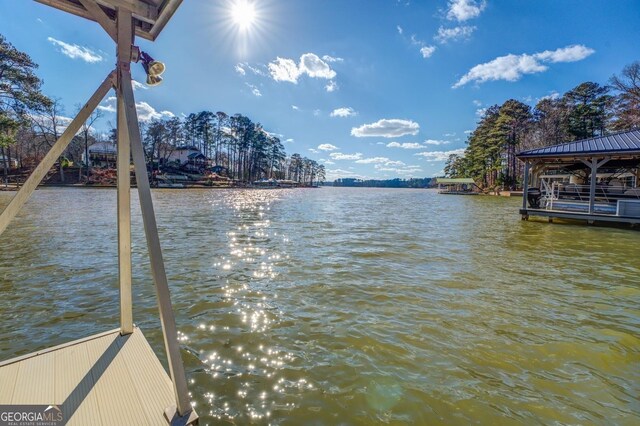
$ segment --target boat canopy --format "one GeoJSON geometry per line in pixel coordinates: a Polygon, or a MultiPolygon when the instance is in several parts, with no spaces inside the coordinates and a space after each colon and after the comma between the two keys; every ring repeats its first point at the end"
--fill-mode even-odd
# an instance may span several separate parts
{"type": "Polygon", "coordinates": [[[436,180],[438,184],[473,184],[476,182],[471,178],[437,178],[436,180]]]}

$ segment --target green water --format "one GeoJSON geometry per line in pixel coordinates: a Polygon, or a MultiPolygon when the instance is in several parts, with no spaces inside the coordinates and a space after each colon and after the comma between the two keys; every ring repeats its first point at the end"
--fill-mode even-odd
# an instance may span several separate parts
{"type": "MultiPolygon", "coordinates": [[[[639,424],[640,415],[640,232],[632,230],[520,221],[517,198],[440,196],[429,190],[324,188],[304,190],[161,190],[153,193],[189,383],[201,423],[270,424],[639,424]]],[[[118,310],[115,190],[49,189],[38,191],[0,239],[0,359],[5,359],[119,326],[118,310]]],[[[134,199],[134,318],[164,362],[164,351],[138,207],[134,199]]],[[[12,193],[0,193],[0,206],[7,205],[12,193]]]]}

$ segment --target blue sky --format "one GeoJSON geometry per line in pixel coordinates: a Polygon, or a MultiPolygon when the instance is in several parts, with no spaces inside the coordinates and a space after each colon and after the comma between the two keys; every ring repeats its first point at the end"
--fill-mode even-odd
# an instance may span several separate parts
{"type": "MultiPolygon", "coordinates": [[[[185,114],[206,110],[245,114],[282,139],[289,155],[295,152],[325,163],[329,181],[337,177],[401,178],[436,176],[442,169],[447,154],[465,148],[466,132],[474,128],[481,108],[513,98],[534,106],[539,98],[565,92],[584,81],[604,83],[627,64],[640,59],[640,1],[634,0],[436,0],[432,1],[364,0],[243,0],[217,1],[185,0],[156,42],[137,41],[141,48],[168,65],[162,86],[135,90],[141,119],[185,114]],[[247,1],[253,6],[255,19],[245,26],[234,19],[234,6],[247,1]]],[[[114,44],[98,25],[32,1],[0,0],[0,33],[40,64],[38,73],[44,80],[44,93],[61,98],[70,117],[78,104],[83,104],[115,64],[114,44]]],[[[102,106],[105,115],[101,127],[115,122],[112,105],[107,99],[102,106]]],[[[134,78],[144,82],[142,67],[133,65],[134,78]]]]}

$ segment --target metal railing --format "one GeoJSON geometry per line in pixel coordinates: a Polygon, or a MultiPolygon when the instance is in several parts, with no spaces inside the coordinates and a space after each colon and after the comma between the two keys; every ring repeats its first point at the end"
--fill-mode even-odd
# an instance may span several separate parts
{"type": "MultiPolygon", "coordinates": [[[[542,199],[543,207],[548,210],[557,210],[583,212],[588,211],[591,200],[591,190],[590,185],[564,184],[559,182],[547,183],[543,181],[542,187],[542,199]]],[[[611,186],[602,184],[598,184],[595,188],[594,201],[594,213],[615,215],[617,211],[617,202],[620,200],[640,200],[640,188],[632,188],[619,185],[611,186]]]]}

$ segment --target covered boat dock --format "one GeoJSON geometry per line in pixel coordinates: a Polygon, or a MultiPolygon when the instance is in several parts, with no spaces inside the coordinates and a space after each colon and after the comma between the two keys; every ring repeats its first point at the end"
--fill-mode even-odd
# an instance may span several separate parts
{"type": "Polygon", "coordinates": [[[438,193],[441,194],[466,195],[475,195],[479,192],[474,191],[475,183],[472,178],[436,178],[436,182],[438,186],[438,193]]]}
{"type": "Polygon", "coordinates": [[[520,213],[524,221],[531,216],[547,217],[551,221],[555,218],[586,220],[590,224],[597,222],[614,222],[634,224],[640,224],[640,130],[628,131],[520,152],[517,156],[524,164],[523,198],[520,213]]]}

